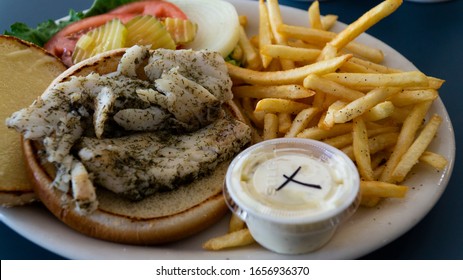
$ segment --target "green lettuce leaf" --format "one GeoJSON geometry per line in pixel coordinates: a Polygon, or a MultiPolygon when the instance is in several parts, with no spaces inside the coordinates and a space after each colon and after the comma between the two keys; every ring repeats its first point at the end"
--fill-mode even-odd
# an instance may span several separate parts
{"type": "Polygon", "coordinates": [[[95,0],[91,7],[86,13],[82,12],[75,12],[74,10],[70,10],[69,15],[69,19],[61,21],[57,23],[53,20],[49,19],[39,24],[34,28],[30,27],[23,23],[17,22],[10,26],[10,30],[6,30],[3,34],[14,36],[37,45],[42,46],[55,34],[66,26],[83,18],[105,13],[121,5],[138,1],[140,0],[95,0]]]}
{"type": "Polygon", "coordinates": [[[80,12],[75,12],[74,10],[70,10],[69,15],[69,19],[61,21],[57,23],[53,20],[48,20],[39,24],[38,24],[36,28],[32,28],[23,23],[17,22],[10,26],[10,30],[4,32],[5,35],[9,35],[17,37],[26,41],[28,41],[40,46],[43,46],[52,36],[63,28],[71,23],[79,20],[84,17],[84,13],[80,12]]]}
{"type": "Polygon", "coordinates": [[[139,0],[95,0],[90,9],[86,12],[85,16],[87,17],[106,13],[107,12],[122,5],[127,4],[132,2],[141,1],[139,0]]]}

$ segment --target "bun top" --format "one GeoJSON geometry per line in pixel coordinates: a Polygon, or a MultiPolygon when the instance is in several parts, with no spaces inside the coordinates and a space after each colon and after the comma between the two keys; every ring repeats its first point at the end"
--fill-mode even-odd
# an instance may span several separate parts
{"type": "MultiPolygon", "coordinates": [[[[0,107],[0,119],[4,121],[9,116],[15,111],[27,106],[31,104],[48,86],[59,74],[67,69],[60,60],[41,48],[35,45],[24,41],[12,36],[0,35],[0,96],[1,100],[0,107]]],[[[0,125],[0,149],[1,153],[0,160],[0,205],[5,206],[10,206],[21,205],[34,200],[31,184],[27,177],[24,162],[24,157],[21,148],[21,139],[15,131],[9,129],[4,125],[0,125]]]]}

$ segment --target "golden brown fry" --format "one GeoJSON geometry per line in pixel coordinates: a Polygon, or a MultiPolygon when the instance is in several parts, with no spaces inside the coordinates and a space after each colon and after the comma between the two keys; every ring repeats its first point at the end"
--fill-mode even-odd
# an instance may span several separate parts
{"type": "MultiPolygon", "coordinates": [[[[368,139],[368,144],[370,152],[370,155],[373,155],[380,151],[389,148],[393,146],[397,143],[397,140],[399,133],[396,133],[392,132],[390,133],[386,133],[375,136],[368,139]]],[[[351,145],[345,147],[341,149],[348,157],[355,161],[355,159],[353,151],[353,146],[351,145]]]]}
{"type": "Polygon", "coordinates": [[[296,61],[313,61],[317,58],[321,51],[317,49],[313,49],[293,47],[289,46],[277,45],[264,45],[261,49],[261,54],[272,58],[276,58],[289,60],[296,61]]]}
{"type": "Polygon", "coordinates": [[[428,78],[422,73],[418,71],[408,71],[410,72],[392,73],[385,74],[379,73],[330,73],[323,76],[325,78],[336,82],[353,88],[370,87],[375,87],[373,88],[382,87],[428,87],[428,78]]]}
{"type": "Polygon", "coordinates": [[[443,156],[434,152],[426,151],[420,156],[419,161],[427,164],[433,167],[438,170],[443,170],[448,164],[448,160],[443,156]]]}
{"type": "Polygon", "coordinates": [[[276,98],[297,99],[301,99],[311,97],[316,93],[314,91],[303,87],[299,85],[291,85],[269,86],[252,85],[250,86],[237,86],[232,88],[233,93],[235,97],[240,98],[255,98],[259,99],[268,98],[276,98]]]}
{"type": "Polygon", "coordinates": [[[254,243],[255,241],[247,228],[229,233],[209,240],[203,244],[203,248],[207,250],[220,250],[237,247],[249,245],[254,243]]]}
{"type": "Polygon", "coordinates": [[[244,221],[235,214],[232,214],[230,218],[228,231],[229,233],[233,232],[246,228],[246,225],[244,221]]]}
{"type": "Polygon", "coordinates": [[[395,108],[394,104],[390,101],[385,101],[380,103],[379,103],[373,107],[363,114],[363,117],[365,121],[376,121],[387,118],[388,117],[393,114],[395,108]]]}
{"type": "Polygon", "coordinates": [[[251,84],[258,85],[272,85],[295,84],[301,84],[305,77],[310,74],[317,74],[322,75],[333,72],[340,67],[343,63],[349,59],[352,55],[348,54],[325,61],[318,62],[298,68],[287,70],[268,72],[263,72],[242,68],[229,63],[227,63],[228,70],[231,78],[251,84]]]}
{"type": "Polygon", "coordinates": [[[408,173],[412,168],[418,161],[420,157],[426,149],[433,139],[436,134],[439,127],[442,121],[441,117],[435,114],[429,121],[425,126],[413,143],[409,148],[403,155],[401,159],[398,163],[394,169],[391,174],[391,180],[395,182],[402,182],[405,178],[408,173]]]}
{"type": "Polygon", "coordinates": [[[345,123],[343,124],[335,124],[331,129],[327,130],[317,127],[311,127],[304,130],[296,136],[302,138],[307,138],[317,140],[321,140],[341,135],[352,131],[352,123],[345,123]]]}
{"type": "Polygon", "coordinates": [[[369,196],[373,196],[387,198],[403,198],[407,192],[409,188],[406,186],[399,185],[388,183],[377,181],[360,181],[360,187],[362,195],[367,197],[369,196]]]}
{"type": "Polygon", "coordinates": [[[262,127],[260,121],[255,118],[254,113],[254,106],[252,102],[251,98],[241,98],[241,105],[243,109],[243,111],[246,117],[257,127],[262,127]]]}
{"type": "Polygon", "coordinates": [[[291,126],[292,120],[292,115],[288,113],[279,113],[278,116],[279,123],[278,128],[278,132],[283,135],[287,133],[291,126]]]}
{"type": "Polygon", "coordinates": [[[437,90],[442,86],[445,81],[445,80],[433,77],[429,77],[428,75],[428,78],[429,88],[437,90]]]}
{"type": "Polygon", "coordinates": [[[247,16],[243,15],[239,15],[238,20],[239,18],[239,22],[241,26],[246,27],[248,23],[248,20],[247,16]]]}
{"type": "Polygon", "coordinates": [[[389,88],[381,87],[383,88],[378,88],[371,91],[364,96],[351,102],[338,111],[333,113],[335,123],[344,123],[349,121],[363,114],[393,94],[398,92],[401,89],[397,88],[389,88]]]}
{"type": "Polygon", "coordinates": [[[373,170],[371,166],[371,162],[370,151],[368,141],[367,129],[365,123],[361,117],[358,117],[353,120],[353,152],[358,169],[362,179],[370,181],[374,180],[373,170]]]}
{"type": "MultiPolygon", "coordinates": [[[[310,28],[300,26],[296,26],[285,24],[283,24],[278,27],[279,32],[286,34],[287,37],[304,41],[304,42],[322,47],[326,45],[330,41],[338,35],[334,32],[310,28]]],[[[350,42],[344,49],[354,54],[367,59],[374,62],[379,63],[384,59],[384,55],[382,51],[357,42],[350,42]]],[[[331,46],[333,49],[334,53],[338,53],[338,49],[331,46]]],[[[328,57],[324,58],[327,59],[328,57]]]]}
{"type": "MultiPolygon", "coordinates": [[[[269,17],[270,25],[275,43],[281,45],[287,45],[287,40],[286,36],[278,31],[278,26],[282,24],[283,22],[279,5],[278,0],[267,0],[267,4],[269,17]]],[[[293,61],[284,59],[280,59],[281,64],[283,70],[293,69],[295,66],[293,61]]]]}
{"type": "Polygon", "coordinates": [[[324,29],[322,24],[320,15],[319,2],[317,1],[313,1],[311,5],[309,6],[308,10],[309,24],[312,28],[317,29],[324,29]]]}
{"type": "Polygon", "coordinates": [[[347,103],[344,101],[340,100],[336,100],[333,104],[330,105],[325,113],[320,119],[318,126],[323,129],[327,130],[334,126],[335,122],[335,118],[334,116],[335,112],[336,112],[342,109],[347,103]]]}
{"type": "Polygon", "coordinates": [[[361,58],[356,57],[352,57],[349,61],[350,62],[359,65],[364,66],[369,72],[386,73],[393,73],[404,72],[401,70],[392,68],[376,63],[375,63],[370,60],[366,60],[361,58]]]}
{"type": "Polygon", "coordinates": [[[295,137],[303,130],[307,127],[307,126],[318,113],[319,109],[314,107],[310,107],[299,112],[296,116],[291,125],[291,126],[285,136],[286,137],[295,137]]]}
{"type": "Polygon", "coordinates": [[[380,73],[375,70],[371,68],[369,68],[363,65],[351,62],[351,60],[349,60],[340,67],[340,72],[353,73],[380,73]]]}
{"type": "MultiPolygon", "coordinates": [[[[341,149],[349,145],[352,145],[353,139],[353,134],[350,132],[345,134],[325,139],[322,141],[324,142],[335,147],[339,149],[341,149]]],[[[376,128],[369,128],[367,124],[367,134],[369,138],[382,134],[385,134],[393,132],[398,132],[399,128],[398,127],[390,126],[383,126],[376,128]]],[[[377,166],[379,163],[375,165],[374,165],[372,161],[372,168],[377,166]]]]}
{"type": "Polygon", "coordinates": [[[264,111],[268,113],[283,113],[296,114],[305,109],[309,107],[309,105],[304,103],[294,101],[286,99],[276,98],[266,98],[258,101],[256,105],[255,111],[264,111]]]}
{"type": "Polygon", "coordinates": [[[421,90],[406,90],[399,92],[396,94],[390,97],[389,100],[396,106],[400,107],[412,105],[425,101],[435,100],[438,96],[438,92],[436,90],[432,89],[423,89],[421,90]]]}
{"type": "Polygon", "coordinates": [[[362,195],[361,197],[360,206],[371,208],[377,206],[381,200],[381,198],[376,196],[368,196],[362,195]]]}
{"type": "Polygon", "coordinates": [[[390,157],[387,162],[383,172],[380,177],[380,181],[386,182],[393,183],[394,181],[391,176],[393,171],[402,157],[406,152],[415,139],[415,135],[417,131],[421,126],[423,120],[432,103],[431,101],[427,101],[415,105],[413,109],[405,120],[403,124],[398,138],[397,143],[390,157]]]}
{"type": "Polygon", "coordinates": [[[322,25],[324,30],[329,30],[336,24],[338,17],[337,15],[329,14],[326,15],[321,17],[322,25]]]}
{"type": "Polygon", "coordinates": [[[345,134],[330,138],[323,140],[323,142],[339,149],[341,149],[347,146],[352,144],[353,140],[353,136],[351,132],[345,134]]]}
{"type": "MultiPolygon", "coordinates": [[[[267,45],[271,45],[272,43],[273,36],[269,20],[268,10],[264,0],[259,0],[259,49],[267,45]]],[[[262,54],[262,52],[260,52],[262,63],[264,68],[267,68],[270,64],[273,58],[267,55],[262,54]]]]}
{"type": "Polygon", "coordinates": [[[276,114],[272,113],[266,113],[264,119],[263,139],[266,140],[273,139],[278,137],[278,128],[279,122],[278,117],[276,114]]]}
{"type": "Polygon", "coordinates": [[[260,56],[256,51],[248,38],[244,29],[241,25],[239,31],[239,41],[238,43],[241,48],[242,49],[246,67],[250,69],[257,70],[261,68],[262,64],[260,56]]]}
{"type": "Polygon", "coordinates": [[[331,40],[323,50],[321,56],[323,60],[326,57],[325,52],[327,46],[331,46],[337,49],[338,51],[345,47],[348,43],[352,41],[362,33],[385,17],[389,15],[393,12],[402,4],[402,0],[386,0],[379,4],[365,13],[359,18],[355,21],[347,26],[344,30],[337,34],[335,38],[331,40]]]}
{"type": "Polygon", "coordinates": [[[314,74],[310,74],[304,79],[303,83],[304,87],[314,90],[323,92],[344,100],[351,101],[363,97],[365,94],[359,91],[351,89],[340,84],[324,78],[314,74]]]}

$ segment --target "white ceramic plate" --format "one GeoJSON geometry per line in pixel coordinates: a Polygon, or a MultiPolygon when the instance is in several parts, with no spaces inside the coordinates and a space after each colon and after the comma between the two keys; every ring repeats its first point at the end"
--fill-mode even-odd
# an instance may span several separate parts
{"type": "MultiPolygon", "coordinates": [[[[168,245],[147,247],[118,244],[93,239],[72,230],[59,221],[41,206],[30,206],[11,209],[0,209],[0,217],[3,222],[29,240],[55,253],[70,259],[354,259],[367,254],[387,244],[406,232],[424,217],[439,199],[447,184],[452,170],[455,154],[455,143],[452,125],[442,101],[438,99],[433,106],[430,113],[437,113],[443,117],[443,123],[430,149],[443,155],[450,161],[445,171],[438,172],[426,166],[416,166],[406,184],[412,187],[405,199],[389,200],[381,204],[379,208],[361,209],[346,223],[339,230],[329,244],[317,251],[309,254],[292,256],[275,254],[255,245],[243,248],[216,252],[205,251],[201,247],[202,243],[210,238],[226,233],[228,217],[204,232],[191,238],[168,245]]],[[[372,46],[380,48],[385,52],[385,63],[389,66],[406,70],[416,69],[414,65],[396,51],[380,41],[367,35],[363,35],[357,40],[372,46]]],[[[239,13],[249,17],[249,32],[253,34],[257,33],[258,15],[257,1],[230,0],[236,7],[239,13]]],[[[290,24],[306,25],[306,11],[281,6],[284,21],[290,24]]],[[[345,25],[339,24],[337,30],[345,25]]]]}

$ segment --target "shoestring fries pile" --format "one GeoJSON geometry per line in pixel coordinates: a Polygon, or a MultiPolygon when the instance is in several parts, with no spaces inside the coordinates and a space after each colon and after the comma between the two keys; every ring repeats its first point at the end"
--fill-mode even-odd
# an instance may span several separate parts
{"type": "MultiPolygon", "coordinates": [[[[233,55],[243,63],[242,67],[228,64],[229,73],[234,82],[233,90],[236,102],[254,130],[253,143],[278,137],[301,137],[323,141],[343,151],[355,162],[361,177],[361,206],[373,207],[384,199],[403,198],[409,188],[402,184],[410,171],[419,161],[440,170],[446,167],[447,161],[443,156],[426,150],[436,134],[442,118],[435,114],[426,121],[428,111],[444,81],[438,78],[430,77],[419,71],[403,71],[381,65],[384,55],[382,51],[354,41],[361,34],[397,9],[403,0],[386,0],[370,10],[337,34],[329,30],[337,21],[336,15],[321,16],[318,1],[313,2],[308,10],[308,26],[295,26],[287,24],[283,21],[277,0],[259,0],[259,23],[258,34],[252,37],[246,34],[246,25],[242,26],[240,41],[233,55]]],[[[205,249],[216,250],[252,244],[252,238],[244,223],[232,214],[229,234],[209,240],[204,245],[205,249]]]]}

